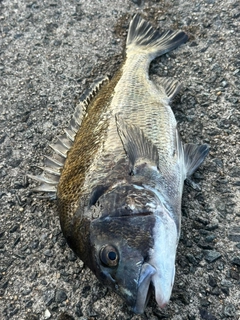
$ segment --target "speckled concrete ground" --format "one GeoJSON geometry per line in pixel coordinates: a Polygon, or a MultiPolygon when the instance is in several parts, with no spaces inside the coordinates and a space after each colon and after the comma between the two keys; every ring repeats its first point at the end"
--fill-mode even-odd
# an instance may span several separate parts
{"type": "Polygon", "coordinates": [[[0,319],[26,320],[45,319],[170,319],[174,320],[223,319],[240,319],[240,168],[239,159],[240,153],[239,68],[239,20],[240,4],[238,0],[217,1],[213,0],[132,1],[88,0],[48,0],[44,1],[2,0],[0,4],[1,55],[0,60],[1,85],[0,142],[1,209],[0,214],[0,319]],[[196,191],[186,186],[183,199],[182,235],[178,250],[176,279],[170,304],[161,312],[152,297],[143,316],[132,315],[122,300],[101,285],[95,277],[69,249],[61,233],[55,203],[37,197],[30,191],[34,184],[29,184],[26,174],[39,172],[35,165],[43,163],[43,154],[51,153],[47,146],[66,126],[73,112],[76,99],[99,75],[112,75],[122,61],[122,52],[131,14],[140,11],[145,18],[161,28],[184,29],[189,35],[190,41],[173,52],[154,61],[151,67],[151,73],[178,78],[184,87],[173,103],[173,109],[179,122],[180,131],[184,142],[206,142],[212,147],[208,159],[195,175],[195,181],[199,182],[203,191],[196,191]]]}

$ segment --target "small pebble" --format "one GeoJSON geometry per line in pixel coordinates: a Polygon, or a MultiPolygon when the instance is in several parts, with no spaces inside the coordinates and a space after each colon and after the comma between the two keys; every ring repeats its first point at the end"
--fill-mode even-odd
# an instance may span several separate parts
{"type": "Polygon", "coordinates": [[[209,281],[208,282],[210,286],[214,288],[215,287],[217,286],[217,281],[213,276],[209,275],[209,281]]]}
{"type": "Polygon", "coordinates": [[[143,0],[132,0],[133,3],[139,6],[141,5],[142,1],[143,0]]]}
{"type": "Polygon", "coordinates": [[[55,290],[48,290],[44,292],[43,299],[46,305],[46,306],[50,306],[54,300],[55,298],[55,290]]]}
{"type": "Polygon", "coordinates": [[[234,257],[233,257],[232,261],[231,259],[232,264],[234,264],[240,266],[240,256],[236,256],[234,257]]]}
{"type": "Polygon", "coordinates": [[[55,299],[55,300],[57,303],[61,303],[66,300],[67,300],[67,296],[65,292],[62,290],[58,290],[60,289],[56,290],[55,299]]]}
{"type": "Polygon", "coordinates": [[[230,304],[226,304],[228,305],[224,306],[224,308],[223,312],[225,316],[230,317],[234,317],[235,315],[236,310],[234,306],[235,305],[230,304]]]}
{"type": "Polygon", "coordinates": [[[51,318],[51,314],[49,310],[47,309],[46,308],[44,315],[44,319],[50,319],[51,318]]]}
{"type": "Polygon", "coordinates": [[[201,317],[201,319],[208,320],[217,320],[217,318],[209,312],[208,311],[208,310],[204,308],[200,308],[199,310],[201,317]]]}
{"type": "Polygon", "coordinates": [[[217,259],[221,258],[222,255],[218,252],[214,250],[204,250],[204,256],[205,260],[209,263],[215,262],[217,259]]]}

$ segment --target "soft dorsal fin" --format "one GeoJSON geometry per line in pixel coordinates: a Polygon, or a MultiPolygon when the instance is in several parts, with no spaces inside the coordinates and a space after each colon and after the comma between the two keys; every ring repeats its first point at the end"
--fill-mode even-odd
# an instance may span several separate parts
{"type": "Polygon", "coordinates": [[[129,125],[120,115],[116,115],[116,122],[119,136],[122,142],[124,148],[129,158],[132,168],[133,173],[136,171],[136,167],[140,167],[142,165],[149,165],[155,167],[158,171],[159,161],[159,157],[157,147],[145,136],[143,131],[139,128],[133,125],[129,125]]]}
{"type": "Polygon", "coordinates": [[[80,99],[80,101],[77,105],[69,125],[65,130],[65,133],[59,136],[56,143],[48,145],[54,150],[53,158],[45,157],[44,166],[39,167],[44,171],[40,175],[36,176],[32,175],[28,175],[31,179],[36,180],[42,184],[35,188],[34,187],[33,191],[40,192],[47,192],[51,198],[54,198],[54,194],[56,194],[57,188],[61,173],[61,170],[65,162],[67,155],[68,150],[72,147],[75,137],[81,125],[83,119],[87,112],[87,107],[92,100],[96,95],[104,84],[109,81],[108,77],[102,77],[97,80],[90,88],[80,99]]]}
{"type": "Polygon", "coordinates": [[[186,171],[186,175],[187,177],[191,176],[194,172],[201,164],[209,153],[209,149],[208,145],[204,144],[202,145],[198,145],[189,143],[184,145],[184,160],[186,171]]]}

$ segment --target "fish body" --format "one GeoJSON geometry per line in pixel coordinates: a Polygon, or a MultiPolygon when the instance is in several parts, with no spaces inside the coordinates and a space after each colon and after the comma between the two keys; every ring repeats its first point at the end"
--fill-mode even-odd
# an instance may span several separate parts
{"type": "Polygon", "coordinates": [[[176,48],[187,40],[187,35],[181,31],[168,31],[161,34],[138,15],[135,15],[130,24],[127,40],[126,59],[111,80],[103,78],[86,94],[77,107],[69,127],[52,147],[58,155],[53,158],[46,158],[44,172],[40,177],[33,177],[43,183],[36,190],[56,193],[61,227],[69,245],[74,251],[96,275],[100,281],[118,293],[136,313],[143,313],[153,286],[159,307],[164,307],[170,298],[175,274],[175,257],[180,234],[181,216],[181,202],[184,180],[192,174],[204,160],[208,152],[208,145],[183,144],[178,133],[176,120],[169,104],[180,88],[178,82],[163,78],[156,83],[149,79],[149,65],[154,58],[176,48]]]}

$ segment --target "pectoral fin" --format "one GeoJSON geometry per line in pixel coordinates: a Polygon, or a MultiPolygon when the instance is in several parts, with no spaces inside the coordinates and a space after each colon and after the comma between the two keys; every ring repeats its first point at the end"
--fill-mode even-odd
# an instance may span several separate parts
{"type": "Polygon", "coordinates": [[[198,146],[199,145],[189,143],[184,145],[184,160],[186,171],[186,176],[188,177],[192,175],[195,170],[199,167],[206,157],[209,152],[209,148],[206,144],[198,146]]]}
{"type": "Polygon", "coordinates": [[[133,168],[137,166],[138,167],[142,165],[149,165],[154,166],[157,170],[159,163],[159,157],[157,148],[145,135],[143,131],[139,128],[133,125],[129,125],[120,115],[116,115],[116,122],[119,136],[121,140],[126,153],[128,156],[131,164],[133,168]]]}

